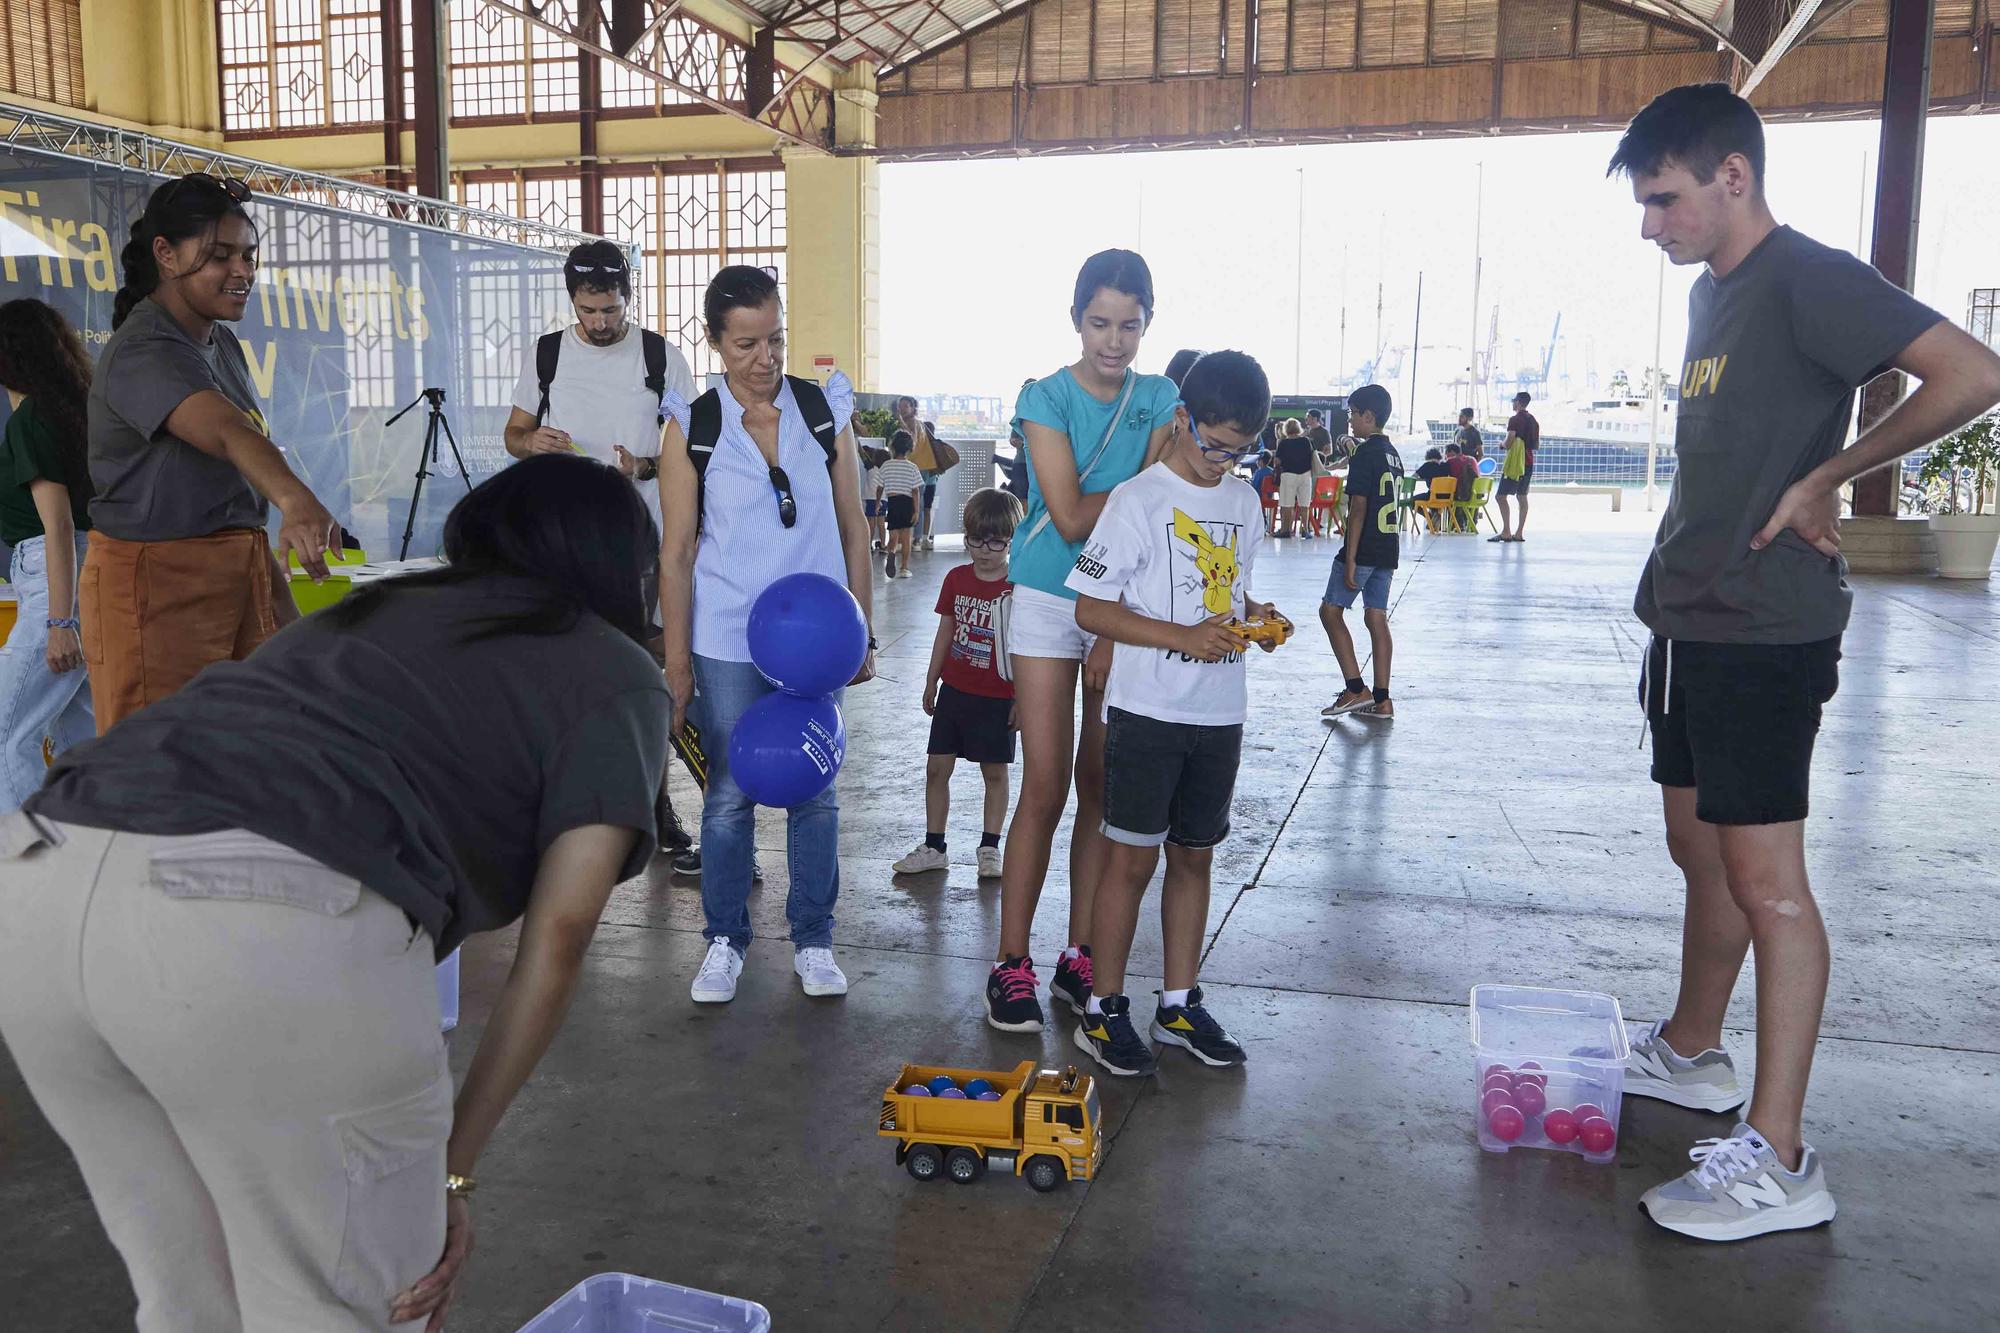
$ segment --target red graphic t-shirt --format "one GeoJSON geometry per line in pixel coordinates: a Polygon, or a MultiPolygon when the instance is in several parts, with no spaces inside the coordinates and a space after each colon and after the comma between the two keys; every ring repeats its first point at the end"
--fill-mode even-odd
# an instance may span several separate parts
{"type": "Polygon", "coordinates": [[[979,579],[970,563],[953,568],[944,578],[935,610],[953,619],[952,641],[940,675],[943,682],[964,693],[997,698],[1013,698],[1013,686],[999,675],[994,662],[996,606],[1000,598],[1011,592],[1012,584],[1007,580],[990,581],[979,579]]]}

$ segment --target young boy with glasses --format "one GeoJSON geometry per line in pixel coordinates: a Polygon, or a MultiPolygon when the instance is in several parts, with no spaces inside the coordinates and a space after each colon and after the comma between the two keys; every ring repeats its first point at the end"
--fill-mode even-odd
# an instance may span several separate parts
{"type": "Polygon", "coordinates": [[[949,781],[959,758],[979,764],[985,786],[983,834],[977,857],[979,878],[996,879],[1003,873],[1000,840],[1009,802],[1009,768],[1015,757],[1013,687],[997,650],[997,623],[1003,599],[1010,595],[1009,548],[1023,511],[1019,501],[1005,490],[984,487],[968,499],[963,518],[969,562],[947,573],[936,604],[939,621],[924,688],[924,710],[932,719],[926,770],[926,835],[924,842],[892,866],[897,874],[914,874],[947,867],[945,828],[950,806],[949,781]]]}
{"type": "Polygon", "coordinates": [[[1075,1042],[1113,1075],[1151,1075],[1157,1060],[1132,1023],[1124,976],[1143,896],[1165,843],[1167,864],[1161,906],[1166,983],[1150,1030],[1155,1041],[1182,1046],[1207,1066],[1242,1065],[1245,1051],[1206,1010],[1197,972],[1209,900],[1213,848],[1226,838],[1247,710],[1246,643],[1229,626],[1237,620],[1282,620],[1273,607],[1248,597],[1251,567],[1266,538],[1259,496],[1233,469],[1256,445],[1271,402],[1267,376],[1253,359],[1239,352],[1215,352],[1196,360],[1182,384],[1164,459],[1115,489],[1066,582],[1077,594],[1078,627],[1116,644],[1108,683],[1103,834],[1110,843],[1109,862],[1094,899],[1092,933],[1094,976],[1075,1042]]]}

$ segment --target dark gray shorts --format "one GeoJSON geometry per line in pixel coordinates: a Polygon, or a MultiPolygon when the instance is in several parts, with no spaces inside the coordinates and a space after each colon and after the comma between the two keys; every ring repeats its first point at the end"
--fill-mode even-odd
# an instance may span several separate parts
{"type": "Polygon", "coordinates": [[[1215,847],[1228,836],[1234,784],[1240,761],[1243,726],[1204,726],[1164,721],[1110,707],[1105,746],[1104,835],[1111,840],[1133,846],[1157,846],[1164,842],[1195,850],[1215,847]]]}

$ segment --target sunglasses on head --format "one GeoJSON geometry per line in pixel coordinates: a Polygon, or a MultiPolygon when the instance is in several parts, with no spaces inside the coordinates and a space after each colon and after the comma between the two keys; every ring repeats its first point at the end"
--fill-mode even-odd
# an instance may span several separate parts
{"type": "Polygon", "coordinates": [[[569,266],[573,272],[582,273],[603,273],[612,274],[625,272],[627,266],[621,263],[613,264],[581,264],[573,263],[569,266]]]}
{"type": "Polygon", "coordinates": [[[231,178],[221,178],[206,172],[190,172],[168,184],[158,198],[161,203],[170,201],[189,185],[200,185],[218,189],[231,200],[239,204],[248,202],[252,196],[251,190],[244,182],[231,178]]]}
{"type": "Polygon", "coordinates": [[[795,526],[797,513],[795,500],[793,496],[791,483],[785,471],[779,467],[771,467],[769,471],[769,479],[778,502],[779,515],[782,526],[788,530],[795,526]]]}

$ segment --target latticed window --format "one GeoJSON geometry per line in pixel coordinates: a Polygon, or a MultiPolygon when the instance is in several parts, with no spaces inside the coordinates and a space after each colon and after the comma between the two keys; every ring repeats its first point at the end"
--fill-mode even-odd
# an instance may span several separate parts
{"type": "Polygon", "coordinates": [[[8,0],[0,10],[0,89],[68,106],[82,106],[85,94],[81,45],[80,0],[8,0]]]}
{"type": "Polygon", "coordinates": [[[384,63],[379,0],[218,0],[217,15],[221,62],[221,98],[225,131],[265,131],[380,122],[384,115],[384,63]]]}
{"type": "Polygon", "coordinates": [[[454,185],[459,204],[528,219],[556,228],[575,229],[581,225],[581,176],[574,172],[494,171],[454,174],[454,185]]]}
{"type": "MultiPolygon", "coordinates": [[[[579,107],[576,51],[553,33],[527,24],[514,15],[483,4],[462,3],[451,6],[449,21],[451,56],[451,113],[454,119],[514,118],[575,112],[579,107]]],[[[548,21],[562,26],[576,0],[549,0],[540,10],[548,21]]]]}
{"type": "Polygon", "coordinates": [[[698,377],[721,369],[703,327],[702,302],[709,281],[723,264],[747,264],[771,268],[777,272],[781,296],[785,295],[786,207],[785,176],[781,165],[770,161],[701,164],[608,175],[604,182],[604,232],[641,258],[641,281],[634,295],[638,319],[678,345],[698,377]]]}

